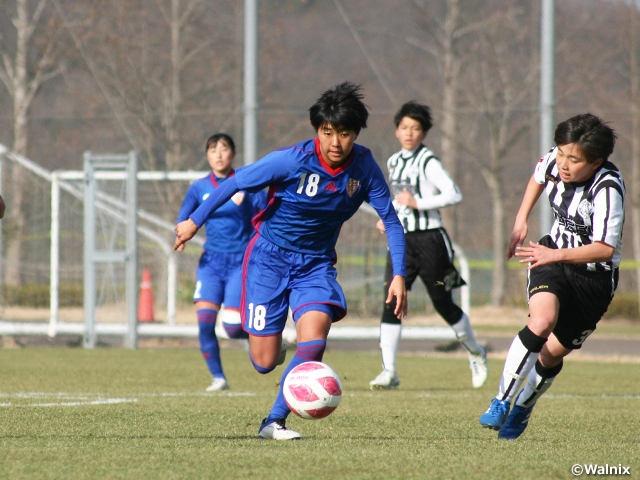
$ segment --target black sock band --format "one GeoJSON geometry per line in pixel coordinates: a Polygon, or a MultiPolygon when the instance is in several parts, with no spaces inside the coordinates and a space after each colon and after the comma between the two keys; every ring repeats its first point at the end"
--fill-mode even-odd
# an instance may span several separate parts
{"type": "Polygon", "coordinates": [[[535,334],[526,326],[518,333],[518,335],[524,347],[531,352],[539,353],[546,342],[548,338],[541,337],[535,334]]]}
{"type": "Polygon", "coordinates": [[[562,369],[563,365],[563,360],[557,365],[553,367],[547,368],[542,365],[538,359],[535,365],[536,372],[543,378],[552,378],[558,375],[562,369]]]}
{"type": "Polygon", "coordinates": [[[396,306],[396,299],[394,298],[390,304],[383,304],[383,311],[381,319],[381,323],[394,324],[401,324],[401,319],[397,317],[394,313],[396,306]]]}

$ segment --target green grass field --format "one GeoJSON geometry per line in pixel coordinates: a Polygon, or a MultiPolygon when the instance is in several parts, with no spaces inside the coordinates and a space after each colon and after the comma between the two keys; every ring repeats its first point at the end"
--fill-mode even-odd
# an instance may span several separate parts
{"type": "Polygon", "coordinates": [[[478,419],[495,393],[503,360],[490,359],[490,381],[477,392],[471,388],[467,360],[461,356],[399,356],[402,385],[397,391],[371,392],[367,382],[379,372],[379,353],[328,351],[324,358],[343,378],[344,397],[337,411],[326,419],[312,422],[290,417],[289,426],[303,433],[303,441],[281,442],[258,440],[257,429],[275,397],[281,367],[265,377],[254,372],[243,350],[223,350],[223,358],[232,390],[217,394],[204,394],[209,378],[197,349],[97,349],[29,348],[0,350],[0,477],[10,479],[30,478],[39,479],[201,479],[297,479],[516,478],[520,479],[573,478],[571,468],[573,464],[630,465],[632,478],[640,474],[640,370],[637,363],[592,363],[568,360],[560,378],[537,405],[528,430],[517,441],[498,441],[496,433],[479,427],[478,419]]]}

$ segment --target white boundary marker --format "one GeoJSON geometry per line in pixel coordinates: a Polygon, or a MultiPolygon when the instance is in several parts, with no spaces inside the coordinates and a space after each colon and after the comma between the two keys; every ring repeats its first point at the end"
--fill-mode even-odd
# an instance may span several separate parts
{"type": "MultiPolygon", "coordinates": [[[[30,392],[0,393],[0,408],[51,407],[71,407],[117,405],[121,404],[138,403],[141,398],[206,397],[250,397],[268,393],[242,392],[174,392],[134,394],[130,397],[126,396],[110,397],[106,394],[81,394],[54,392],[30,392]],[[29,403],[35,399],[38,403],[29,403]]],[[[625,399],[640,400],[640,394],[622,394],[618,395],[606,394],[545,394],[543,398],[552,400],[581,399],[612,400],[625,399]]],[[[405,396],[412,398],[474,398],[483,396],[482,392],[456,393],[418,392],[411,392],[405,391],[405,396]]],[[[383,397],[387,395],[379,392],[364,391],[360,392],[345,392],[344,396],[355,398],[360,397],[383,397]]]]}
{"type": "Polygon", "coordinates": [[[230,397],[245,397],[256,396],[255,392],[197,392],[191,393],[173,392],[169,392],[154,394],[135,394],[130,397],[125,396],[111,397],[107,394],[82,394],[55,392],[30,392],[4,393],[0,392],[0,408],[5,407],[62,407],[91,406],[112,405],[130,403],[138,403],[140,398],[188,397],[217,397],[221,396],[230,397]],[[32,403],[35,399],[37,403],[32,403]]]}

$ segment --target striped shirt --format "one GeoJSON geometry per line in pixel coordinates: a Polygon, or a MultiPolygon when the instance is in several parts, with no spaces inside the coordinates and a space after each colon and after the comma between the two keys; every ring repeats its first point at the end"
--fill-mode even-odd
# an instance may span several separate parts
{"type": "Polygon", "coordinates": [[[421,144],[416,150],[412,151],[401,150],[390,157],[387,163],[391,191],[394,196],[406,189],[416,198],[418,209],[413,209],[401,204],[394,200],[393,205],[402,224],[405,232],[423,231],[442,227],[441,215],[438,209],[459,203],[462,199],[462,195],[457,186],[433,152],[421,144]]]}
{"type": "Polygon", "coordinates": [[[625,186],[621,173],[615,165],[608,160],[604,161],[593,177],[583,182],[571,183],[564,183],[560,178],[556,164],[557,146],[537,162],[534,172],[534,178],[537,183],[545,186],[545,193],[548,197],[554,216],[554,221],[550,231],[550,236],[559,248],[574,248],[590,244],[597,241],[602,242],[614,248],[614,253],[611,261],[590,263],[578,265],[588,270],[605,271],[618,268],[620,263],[624,217],[625,186]]]}

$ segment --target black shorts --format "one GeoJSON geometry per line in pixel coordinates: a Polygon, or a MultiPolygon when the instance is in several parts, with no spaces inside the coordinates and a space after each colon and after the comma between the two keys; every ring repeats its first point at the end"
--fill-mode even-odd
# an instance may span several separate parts
{"type": "MultiPolygon", "coordinates": [[[[597,324],[607,310],[612,299],[618,282],[618,268],[611,271],[589,271],[572,264],[559,263],[544,265],[528,271],[528,285],[527,290],[528,300],[533,295],[540,292],[548,292],[554,294],[559,300],[560,308],[557,322],[553,332],[563,346],[568,349],[579,349],[588,336],[595,331],[597,324]]],[[[545,245],[544,238],[540,243],[545,245]]]]}
{"type": "MultiPolygon", "coordinates": [[[[407,290],[410,290],[417,277],[421,278],[431,297],[440,296],[437,292],[450,292],[453,288],[457,288],[466,284],[453,264],[454,256],[453,248],[446,232],[442,227],[431,230],[407,233],[405,237],[407,250],[406,263],[406,270],[407,274],[405,283],[407,290]]],[[[389,285],[392,278],[392,265],[388,256],[385,278],[385,285],[389,285]]]]}

